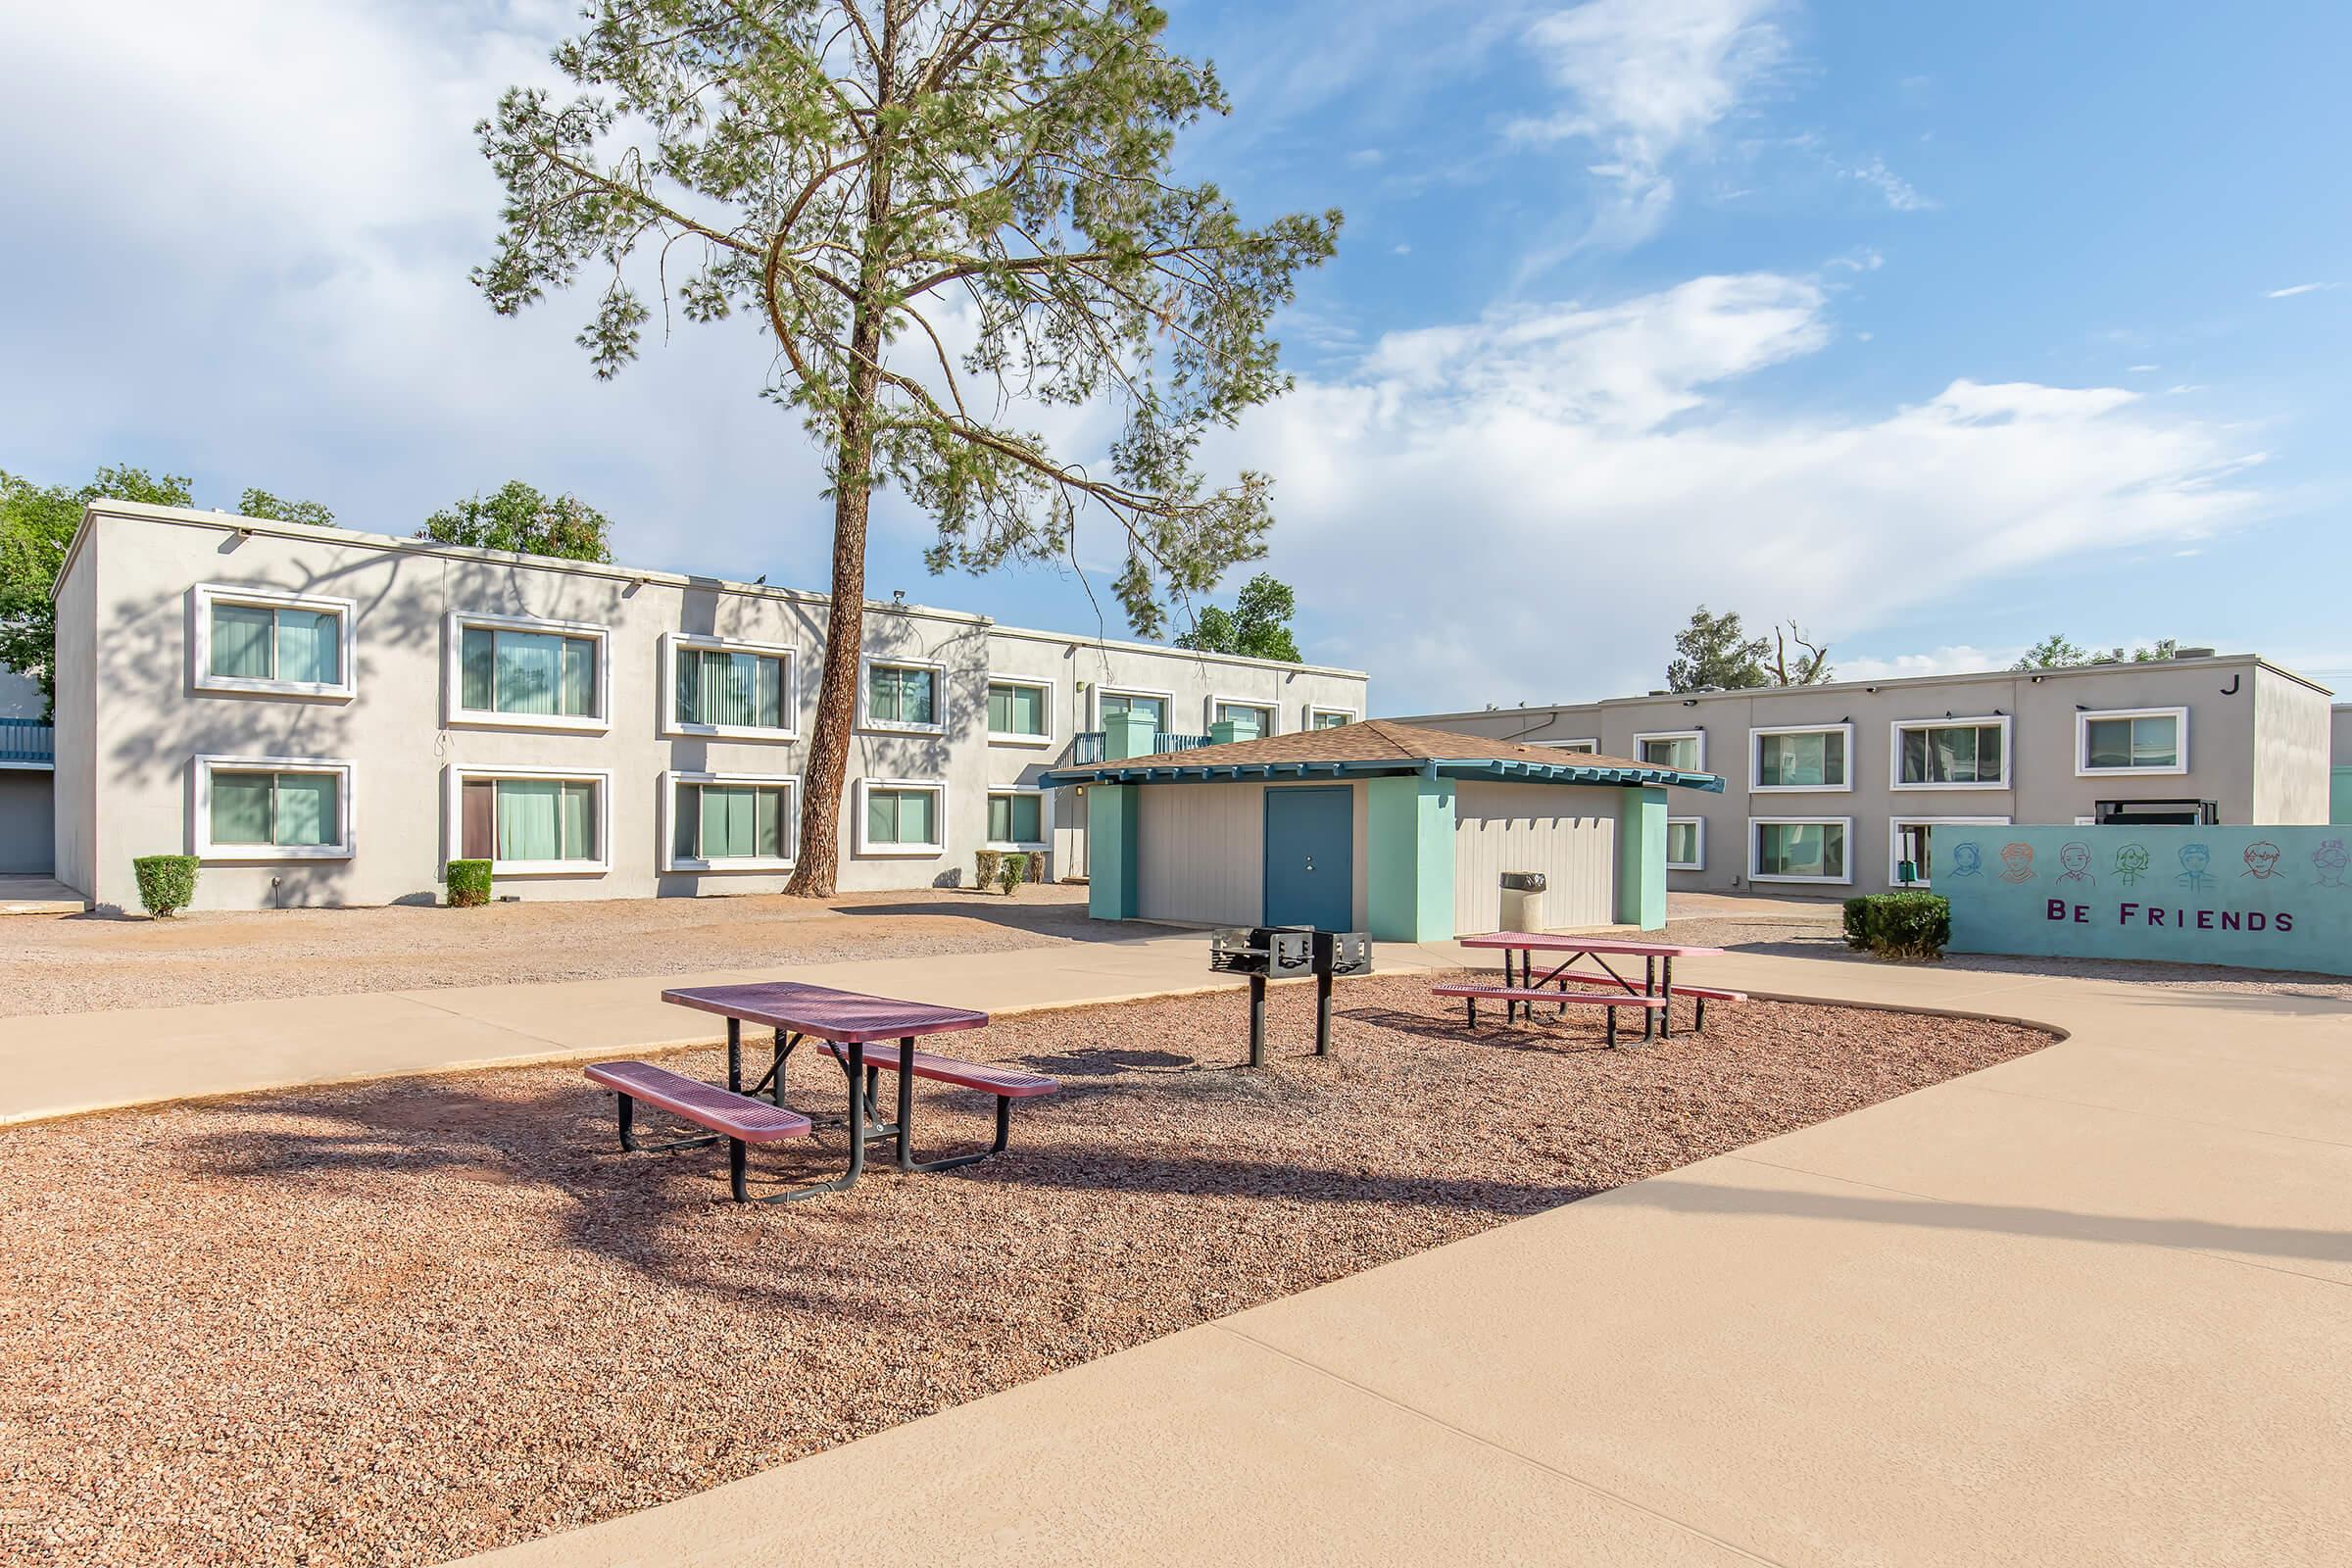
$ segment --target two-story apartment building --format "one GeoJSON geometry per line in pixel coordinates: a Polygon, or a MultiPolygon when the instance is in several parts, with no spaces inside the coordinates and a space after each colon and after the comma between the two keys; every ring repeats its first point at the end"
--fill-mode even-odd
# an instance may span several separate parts
{"type": "Polygon", "coordinates": [[[1943,824],[2072,824],[2129,811],[2132,820],[2311,824],[2329,820],[2330,707],[2328,689],[2254,656],[2199,656],[2167,662],[1679,694],[1414,716],[1402,722],[1716,773],[1727,781],[1722,795],[1680,795],[1668,836],[1672,887],[1845,895],[1892,888],[1905,861],[1932,884],[1935,829],[1943,824]]]}
{"type": "MultiPolygon", "coordinates": [[[[136,906],[133,857],[179,852],[200,858],[199,908],[417,902],[435,898],[447,859],[491,858],[498,894],[577,900],[779,890],[793,869],[803,766],[830,606],[818,593],[107,501],[89,508],[59,577],[53,835],[55,876],[98,906],[136,906]]],[[[975,850],[1019,849],[1043,856],[1047,876],[1084,874],[1083,791],[1043,789],[1036,778],[1054,764],[1102,756],[1105,715],[1149,713],[1156,746],[1342,723],[1364,713],[1364,674],[1002,626],[982,614],[876,602],[867,613],[838,874],[844,890],[913,889],[970,881],[975,850]]]]}

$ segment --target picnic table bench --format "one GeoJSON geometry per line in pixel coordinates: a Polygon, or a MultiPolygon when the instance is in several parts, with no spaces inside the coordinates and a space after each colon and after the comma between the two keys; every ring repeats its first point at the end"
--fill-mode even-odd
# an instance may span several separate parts
{"type": "Polygon", "coordinates": [[[725,1017],[727,1083],[723,1090],[639,1062],[598,1063],[586,1075],[618,1094],[622,1148],[645,1148],[634,1141],[631,1101],[642,1100],[710,1130],[711,1137],[684,1139],[650,1148],[666,1149],[729,1139],[731,1186],[738,1201],[750,1201],[743,1171],[744,1147],[835,1127],[847,1128],[848,1167],[839,1178],[755,1200],[780,1201],[850,1189],[863,1173],[867,1141],[895,1137],[897,1165],[905,1172],[928,1172],[967,1165],[1002,1152],[1007,1144],[1010,1101],[1054,1093],[1059,1084],[1045,1075],[966,1061],[915,1050],[916,1039],[987,1026],[987,1013],[868,995],[784,980],[747,985],[663,990],[663,1001],[725,1017]],[[912,1154],[912,1082],[917,1077],[988,1092],[997,1099],[995,1137],[985,1150],[920,1162],[912,1154]],[[785,1103],[784,1068],[791,1052],[810,1037],[822,1041],[848,1082],[847,1116],[811,1119],[785,1103]],[[743,1085],[742,1027],[748,1021],[773,1029],[769,1070],[747,1092],[743,1085]],[[883,1122],[874,1100],[878,1076],[884,1069],[898,1073],[896,1118],[883,1122]]]}
{"type": "Polygon", "coordinates": [[[1480,998],[1503,1001],[1507,1007],[1520,1003],[1540,1002],[1597,1005],[1604,1008],[1606,1044],[1613,1048],[1617,1043],[1617,1009],[1623,1007],[1642,1009],[1647,1015],[1667,1007],[1663,998],[1633,994],[1604,995],[1589,992],[1555,992],[1509,986],[1488,986],[1468,984],[1444,984],[1433,987],[1434,996],[1465,999],[1468,1025],[1476,1028],[1476,1006],[1480,998]]]}
{"type": "MultiPolygon", "coordinates": [[[[1673,972],[1675,957],[1721,956],[1723,949],[1693,945],[1570,935],[1508,931],[1461,938],[1462,947],[1499,949],[1503,956],[1503,990],[1534,994],[1504,998],[1507,1019],[1523,1006],[1531,1008],[1537,1001],[1560,1004],[1573,983],[1615,989],[1626,996],[1662,998],[1664,1006],[1644,1011],[1643,1040],[1650,1039],[1654,1029],[1662,1038],[1672,1038],[1672,1002],[1677,992],[1673,972]],[[1641,957],[1645,967],[1639,987],[1607,963],[1610,956],[1641,957]],[[1564,955],[1556,967],[1538,979],[1535,972],[1535,954],[1564,955]],[[1584,958],[1590,958],[1607,978],[1567,974],[1569,967],[1584,958]],[[1513,956],[1518,956],[1518,970],[1514,974],[1513,956]],[[1544,990],[1557,983],[1559,991],[1544,990]]],[[[1693,1025],[1703,1031],[1704,1000],[1745,1000],[1739,992],[1686,987],[1680,989],[1699,1002],[1693,1025]]]]}

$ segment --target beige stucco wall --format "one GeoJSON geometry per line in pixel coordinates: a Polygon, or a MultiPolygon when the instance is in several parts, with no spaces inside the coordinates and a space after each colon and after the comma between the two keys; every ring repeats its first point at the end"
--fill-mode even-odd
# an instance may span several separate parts
{"type": "Polygon", "coordinates": [[[88,739],[94,735],[97,707],[95,630],[99,570],[94,553],[81,552],[69,561],[54,590],[57,614],[53,795],[53,876],[86,898],[93,897],[99,823],[96,802],[96,754],[88,739]]]}
{"type": "Polygon", "coordinates": [[[1603,754],[1632,759],[1642,733],[1698,730],[1705,737],[1703,766],[1726,780],[1724,794],[1670,790],[1670,815],[1704,822],[1704,867],[1669,875],[1674,889],[1746,889],[1750,818],[1769,816],[1849,818],[1849,884],[1762,882],[1758,889],[1800,895],[1838,896],[1891,887],[1891,824],[1901,820],[1986,817],[2022,824],[2068,824],[2092,814],[2099,799],[2211,799],[2225,823],[2325,819],[2326,760],[2311,750],[2310,704],[2325,715],[2326,695],[2249,656],[2016,674],[1859,683],[1423,715],[1402,721],[1534,743],[1591,738],[1603,754]],[[2011,785],[2000,789],[1892,787],[1893,722],[1942,718],[2001,715],[2010,718],[2011,785]],[[2079,776],[2076,746],[2077,711],[2181,706],[2188,710],[2188,771],[2182,775],[2079,776]],[[1851,723],[1848,789],[1751,793],[1753,728],[1851,723]],[[2257,745],[2257,692],[2280,691],[2278,726],[2257,745]],[[2269,778],[2258,798],[2258,770],[2269,778]]]}
{"type": "Polygon", "coordinates": [[[2326,692],[2266,667],[2251,675],[2254,691],[2254,823],[2311,824],[2328,822],[2329,815],[2329,770],[2332,746],[2329,697],[2326,692]]]}
{"type": "MultiPolygon", "coordinates": [[[[1265,783],[1171,783],[1141,786],[1138,827],[1138,894],[1140,918],[1185,924],[1251,926],[1262,921],[1264,902],[1265,783]]],[[[1365,784],[1351,784],[1351,924],[1362,930],[1368,922],[1368,814],[1365,784]]]]}
{"type": "MultiPolygon", "coordinates": [[[[198,907],[257,907],[284,904],[374,904],[435,897],[442,860],[455,852],[446,803],[452,767],[538,766],[609,771],[610,870],[501,879],[498,892],[535,899],[587,899],[779,890],[786,872],[661,872],[661,775],[666,770],[799,776],[804,770],[828,610],[821,596],[463,551],[368,536],[245,522],[229,515],[132,512],[92,517],[60,596],[61,646],[88,660],[72,724],[61,694],[60,780],[88,779],[89,808],[59,811],[59,858],[99,904],[136,906],[128,862],[134,855],[193,850],[192,758],[202,755],[333,759],[353,762],[354,856],[344,860],[208,861],[200,878],[198,907]],[[586,734],[453,723],[443,669],[447,615],[458,611],[589,622],[609,628],[609,728],[586,734]],[[210,582],[350,599],[356,605],[355,695],[346,701],[216,695],[193,689],[193,586],[210,582]],[[663,632],[710,634],[795,649],[800,740],[664,737],[663,632]]],[[[984,844],[989,788],[1019,785],[1067,758],[1073,735],[1090,725],[1094,687],[1104,681],[1173,693],[1171,723],[1187,727],[1214,692],[1279,694],[1278,727],[1296,728],[1307,701],[1362,707],[1362,676],[1004,629],[968,613],[870,605],[863,643],[868,654],[922,658],[944,665],[947,732],[935,737],[858,731],[843,807],[840,884],[846,889],[922,889],[970,881],[974,852],[984,844]],[[936,856],[859,855],[856,845],[858,777],[944,782],[946,847],[936,856]],[[986,688],[991,672],[1053,680],[1053,736],[1046,747],[995,744],[986,739],[986,688]]],[[[1061,857],[1072,851],[1063,811],[1053,839],[1061,857]]]]}
{"type": "Polygon", "coordinates": [[[1463,780],[1455,789],[1455,933],[1474,934],[1499,929],[1499,874],[1504,871],[1539,871],[1547,877],[1541,921],[1545,929],[1572,930],[1611,924],[1615,918],[1616,851],[1620,791],[1609,789],[1463,780]]]}

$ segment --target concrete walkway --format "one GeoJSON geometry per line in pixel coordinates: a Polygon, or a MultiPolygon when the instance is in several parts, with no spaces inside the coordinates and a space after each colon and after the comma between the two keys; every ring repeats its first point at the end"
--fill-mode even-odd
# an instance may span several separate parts
{"type": "Polygon", "coordinates": [[[51,877],[13,873],[0,876],[0,915],[70,915],[83,912],[87,903],[70,888],[51,877]]]}
{"type": "Polygon", "coordinates": [[[472,1560],[475,1568],[763,1568],[894,1557],[1049,1563],[2342,1563],[2352,1552],[2352,1013],[2335,1001],[2154,990],[2127,984],[1739,955],[1706,963],[1706,975],[1752,989],[2034,1017],[2073,1032],[2044,1052],[1221,1320],[660,1508],[472,1560]]]}

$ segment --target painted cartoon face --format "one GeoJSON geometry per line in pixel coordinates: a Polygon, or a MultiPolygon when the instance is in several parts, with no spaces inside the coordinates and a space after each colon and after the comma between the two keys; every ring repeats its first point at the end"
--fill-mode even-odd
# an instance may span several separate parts
{"type": "Polygon", "coordinates": [[[2206,871],[2210,862],[2210,853],[2206,846],[2199,844],[2192,844],[2183,847],[2179,853],[2179,858],[2184,870],[2194,873],[2206,871]]]}
{"type": "Polygon", "coordinates": [[[1966,875],[1975,875],[1981,870],[1981,849],[1973,842],[1964,842],[1954,847],[1952,857],[1955,872],[1966,875]]]}
{"type": "Polygon", "coordinates": [[[2142,845],[2132,844],[2125,846],[2118,851],[2116,858],[2117,867],[2121,871],[2137,873],[2147,871],[2151,862],[2150,852],[2142,845]]]}
{"type": "Polygon", "coordinates": [[[2352,861],[2352,854],[2348,854],[2343,840],[2329,840],[2323,842],[2312,858],[2316,865],[2326,869],[2341,871],[2352,861]]]}
{"type": "Polygon", "coordinates": [[[2004,867],[2008,872],[2022,874],[2030,871],[2034,856],[2032,846],[2020,843],[2013,843],[2004,846],[2000,853],[2004,867]]]}
{"type": "Polygon", "coordinates": [[[2091,862],[2091,853],[2087,845],[2078,842],[2071,842],[2062,847],[2061,861],[2068,871],[2078,873],[2085,871],[2091,862]]]}
{"type": "Polygon", "coordinates": [[[2258,878],[2269,878],[2275,873],[2281,855],[2279,847],[2268,841],[2257,841],[2247,847],[2243,853],[2243,858],[2247,867],[2247,873],[2258,878]]]}

